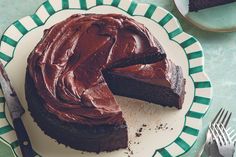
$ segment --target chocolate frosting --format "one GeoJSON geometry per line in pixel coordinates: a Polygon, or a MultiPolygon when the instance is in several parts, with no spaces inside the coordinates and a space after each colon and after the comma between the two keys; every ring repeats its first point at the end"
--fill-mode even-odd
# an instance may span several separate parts
{"type": "MultiPolygon", "coordinates": [[[[53,26],[49,29],[45,31],[42,39],[30,55],[28,59],[28,69],[36,87],[39,96],[43,99],[45,108],[51,113],[55,115],[62,120],[70,122],[77,122],[81,124],[93,125],[110,124],[120,124],[124,122],[121,110],[119,106],[116,102],[103,77],[102,72],[113,68],[136,63],[143,64],[142,58],[149,56],[161,56],[165,59],[165,54],[161,49],[156,39],[153,37],[145,26],[125,16],[117,14],[88,14],[86,15],[74,15],[67,19],[53,26]]],[[[167,74],[164,72],[166,68],[166,61],[157,63],[164,67],[158,71],[164,74],[157,76],[161,78],[166,78],[167,74]]],[[[143,77],[150,77],[153,70],[143,77]]],[[[148,65],[139,65],[143,67],[149,68],[148,65]]],[[[142,74],[146,69],[141,68],[142,74]]],[[[155,81],[155,75],[152,80],[155,81]]],[[[168,84],[167,80],[164,84],[168,84]]],[[[135,71],[133,72],[135,78],[135,71]]]]}
{"type": "Polygon", "coordinates": [[[155,63],[149,64],[139,64],[133,65],[126,67],[120,68],[116,68],[112,69],[112,72],[119,75],[124,76],[135,79],[140,81],[149,83],[150,84],[163,86],[171,88],[173,88],[172,86],[174,83],[172,78],[175,76],[173,76],[176,67],[172,61],[167,59],[165,59],[163,60],[155,63]]]}

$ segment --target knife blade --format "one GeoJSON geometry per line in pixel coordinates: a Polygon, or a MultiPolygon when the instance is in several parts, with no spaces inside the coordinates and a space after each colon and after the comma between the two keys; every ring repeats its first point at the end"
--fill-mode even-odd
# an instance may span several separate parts
{"type": "Polygon", "coordinates": [[[23,157],[35,157],[37,154],[33,149],[29,138],[24,125],[21,119],[21,117],[25,112],[24,108],[23,108],[17,95],[12,85],[11,84],[7,74],[3,65],[1,61],[0,62],[0,83],[4,97],[5,97],[6,103],[10,113],[10,115],[13,121],[13,126],[15,130],[19,143],[19,144],[23,157]]]}
{"type": "Polygon", "coordinates": [[[13,88],[7,75],[2,63],[0,61],[0,82],[5,99],[7,103],[8,108],[10,113],[10,115],[13,121],[14,120],[20,118],[24,113],[25,111],[20,102],[16,94],[16,93],[13,88]]]}

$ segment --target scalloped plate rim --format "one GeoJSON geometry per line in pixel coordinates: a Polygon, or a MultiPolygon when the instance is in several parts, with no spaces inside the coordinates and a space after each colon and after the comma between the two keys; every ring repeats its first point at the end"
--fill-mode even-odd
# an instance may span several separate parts
{"type": "MultiPolygon", "coordinates": [[[[180,34],[183,33],[185,33],[179,23],[177,19],[170,13],[164,9],[160,7],[158,7],[152,4],[149,4],[149,8],[150,6],[154,6],[156,8],[154,9],[159,8],[161,9],[173,18],[175,21],[176,28],[180,29],[181,30],[180,34]]],[[[201,61],[202,71],[198,72],[203,74],[202,78],[203,76],[207,82],[208,81],[211,85],[210,81],[207,75],[204,70],[204,56],[203,52],[202,52],[201,61]]],[[[210,105],[210,102],[212,98],[212,88],[210,84],[209,90],[210,94],[208,105],[209,105],[207,109],[203,114],[201,118],[199,118],[202,123],[202,119],[209,109],[210,105]]],[[[197,43],[200,51],[202,51],[203,51],[201,46],[199,42],[195,38],[190,35],[190,38],[194,39],[197,43]]],[[[38,14],[39,10],[44,4],[49,2],[50,4],[50,1],[46,1],[41,5],[40,6],[32,16],[38,14]]],[[[196,141],[196,139],[193,144],[186,150],[185,149],[184,153],[178,155],[178,156],[183,154],[187,152],[188,150],[192,148],[192,147],[196,141]]],[[[9,143],[6,141],[4,141],[8,143],[8,146],[10,146],[12,151],[13,151],[15,156],[17,156],[16,153],[9,143]]],[[[19,20],[18,20],[9,26],[3,34],[4,37],[5,34],[11,26],[19,20]]],[[[49,15],[42,25],[44,25],[47,21],[53,14],[51,15],[49,15]]],[[[29,32],[32,30],[37,28],[41,26],[37,26],[32,29],[27,31],[29,32]]],[[[3,41],[3,37],[2,37],[0,41],[1,41],[0,46],[0,51],[1,49],[1,44],[3,41]]],[[[180,45],[182,43],[179,43],[171,38],[170,40],[174,41],[175,42],[180,45]]],[[[194,83],[195,82],[190,73],[189,75],[194,83]]],[[[162,27],[166,32],[168,34],[170,33],[162,26],[162,27]]],[[[21,38],[25,37],[24,36],[24,34],[17,42],[17,43],[20,42],[21,38]]],[[[55,12],[56,13],[62,11],[67,9],[63,9],[55,12]]],[[[185,49],[183,48],[184,51],[187,58],[187,54],[185,49]]],[[[174,141],[168,145],[163,148],[165,148],[172,144],[174,141]]],[[[117,2],[120,0],[114,0],[111,2],[117,2]]],[[[123,10],[123,9],[116,6],[118,8],[126,12],[128,11],[123,10]]],[[[14,49],[12,58],[14,57],[15,47],[14,49]]],[[[27,16],[20,19],[21,20],[29,16],[27,16]]],[[[189,110],[190,110],[192,105],[193,105],[193,101],[191,106],[190,106],[189,110]]],[[[153,156],[157,153],[157,150],[156,150],[153,156]]],[[[88,10],[92,8],[92,7],[85,9],[88,10]]],[[[1,136],[0,139],[0,140],[4,140],[1,136]]],[[[135,2],[137,3],[135,4],[143,4],[141,3],[135,2]]],[[[185,116],[185,120],[186,122],[186,118],[187,112],[185,116]]],[[[70,11],[73,8],[69,8],[70,11]]],[[[189,58],[188,60],[188,64],[190,64],[189,62],[189,58]]],[[[198,134],[197,132],[197,138],[198,136],[199,132],[198,134]]],[[[193,89],[196,90],[196,87],[193,89]]],[[[109,6],[112,6],[110,5],[106,4],[109,6]]],[[[93,6],[93,7],[97,7],[95,6],[97,5],[93,6]]],[[[78,10],[82,10],[80,9],[78,8],[78,10]]],[[[152,20],[154,19],[148,18],[152,20]]],[[[15,48],[17,46],[16,44],[15,48]]],[[[148,3],[143,3],[146,4],[148,3]]],[[[136,15],[131,15],[134,16],[136,15]]],[[[158,24],[156,21],[155,22],[158,24]]],[[[180,133],[181,134],[183,131],[180,133]]],[[[126,0],[128,1],[130,0],[126,0]]],[[[114,7],[113,5],[112,7],[114,7]]],[[[76,9],[75,7],[74,9],[76,9]]],[[[200,127],[199,129],[201,129],[200,127]]]]}

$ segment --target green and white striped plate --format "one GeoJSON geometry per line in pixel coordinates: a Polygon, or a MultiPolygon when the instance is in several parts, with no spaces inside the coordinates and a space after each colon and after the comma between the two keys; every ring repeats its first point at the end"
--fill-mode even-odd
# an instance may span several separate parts
{"type": "MultiPolygon", "coordinates": [[[[24,81],[26,64],[28,55],[39,41],[43,34],[43,30],[50,27],[56,23],[65,19],[75,13],[118,13],[126,15],[144,24],[159,41],[166,52],[168,57],[175,63],[183,68],[184,77],[186,78],[186,95],[182,110],[177,110],[173,108],[166,108],[153,104],[138,100],[117,96],[116,99],[121,106],[129,127],[129,132],[130,148],[133,152],[133,157],[164,157],[179,156],[185,153],[193,146],[197,139],[200,129],[201,131],[202,118],[206,113],[209,107],[212,95],[212,90],[210,81],[204,71],[204,57],[201,45],[196,39],[183,31],[177,20],[171,13],[160,7],[150,4],[141,4],[133,1],[125,0],[49,0],[42,4],[34,14],[23,18],[13,23],[5,32],[1,39],[0,52],[1,61],[6,65],[6,69],[20,99],[26,110],[27,108],[24,93],[24,81]],[[136,132],[144,123],[148,126],[143,128],[142,137],[135,137],[136,132]],[[165,129],[160,129],[156,128],[161,124],[165,125],[165,129]]],[[[70,149],[61,144],[57,144],[53,139],[43,134],[31,117],[28,111],[26,112],[23,119],[35,150],[41,155],[45,157],[62,157],[67,156],[73,157],[77,156],[84,157],[125,157],[132,153],[125,149],[107,153],[106,152],[98,154],[82,152],[76,150],[70,149]]],[[[8,111],[4,102],[4,96],[0,97],[0,136],[1,140],[11,147],[15,156],[20,157],[21,155],[16,136],[10,120],[8,111]]]]}

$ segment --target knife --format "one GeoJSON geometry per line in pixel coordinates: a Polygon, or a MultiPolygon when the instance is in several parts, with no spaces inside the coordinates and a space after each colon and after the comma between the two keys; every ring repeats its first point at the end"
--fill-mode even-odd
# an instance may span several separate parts
{"type": "Polygon", "coordinates": [[[19,144],[23,157],[35,157],[37,154],[33,149],[29,138],[23,123],[21,119],[21,117],[24,113],[25,111],[20,102],[18,97],[11,84],[3,65],[1,61],[0,62],[0,83],[6,102],[7,105],[10,113],[10,115],[13,121],[13,126],[15,130],[19,143],[19,144]]]}

